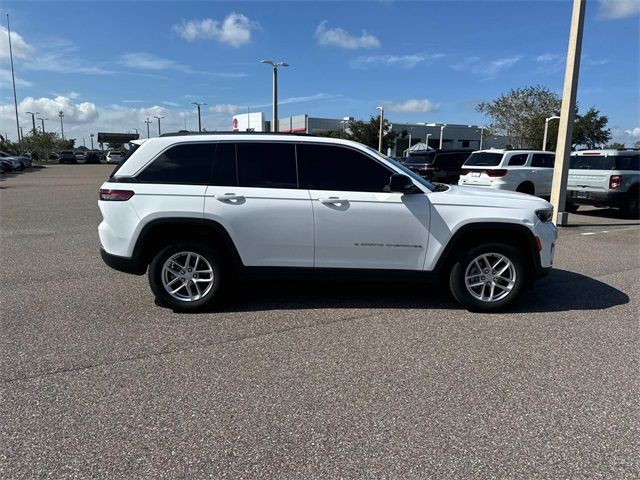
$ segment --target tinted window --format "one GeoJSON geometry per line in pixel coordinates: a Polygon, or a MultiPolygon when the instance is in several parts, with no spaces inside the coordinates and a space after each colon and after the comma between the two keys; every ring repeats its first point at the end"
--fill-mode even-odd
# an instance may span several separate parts
{"type": "Polygon", "coordinates": [[[199,144],[194,143],[174,146],[165,151],[140,173],[136,177],[140,182],[151,183],[184,184],[206,185],[209,179],[215,146],[214,144],[199,144]]]}
{"type": "Polygon", "coordinates": [[[389,183],[392,173],[389,169],[368,156],[349,148],[329,145],[315,145],[305,144],[298,147],[301,172],[301,187],[318,190],[358,191],[367,192],[382,192],[389,183]]]}
{"type": "Polygon", "coordinates": [[[624,156],[616,157],[616,170],[633,170],[637,171],[640,170],[640,156],[624,156]]]}
{"type": "Polygon", "coordinates": [[[531,166],[533,167],[554,168],[555,155],[549,154],[533,154],[532,159],[531,166]]]}
{"type": "Polygon", "coordinates": [[[235,145],[234,143],[219,143],[216,147],[215,159],[212,168],[212,177],[210,185],[221,186],[237,186],[237,171],[235,145]]]}
{"type": "Polygon", "coordinates": [[[512,156],[509,160],[508,165],[511,166],[520,166],[525,165],[525,164],[527,160],[528,154],[517,154],[512,156]]]}
{"type": "Polygon", "coordinates": [[[587,155],[583,156],[570,156],[570,169],[582,169],[605,170],[613,170],[615,167],[614,157],[609,157],[601,155],[587,155]]]}
{"type": "Polygon", "coordinates": [[[297,188],[297,178],[295,148],[295,143],[270,143],[248,142],[236,144],[238,176],[239,185],[246,187],[287,188],[297,188]]]}
{"type": "Polygon", "coordinates": [[[440,168],[458,169],[465,161],[469,157],[469,153],[441,153],[436,156],[435,165],[440,168]]]}
{"type": "Polygon", "coordinates": [[[426,152],[422,153],[410,153],[408,157],[406,157],[405,163],[412,164],[412,163],[423,164],[429,164],[433,162],[435,156],[435,152],[426,152]]]}
{"type": "Polygon", "coordinates": [[[475,153],[472,153],[470,157],[466,161],[464,165],[467,166],[496,166],[500,164],[503,155],[500,153],[479,152],[475,153]]]}

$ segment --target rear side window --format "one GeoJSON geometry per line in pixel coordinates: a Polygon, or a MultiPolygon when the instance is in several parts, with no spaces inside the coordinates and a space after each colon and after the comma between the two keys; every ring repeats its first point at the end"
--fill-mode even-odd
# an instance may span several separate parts
{"type": "Polygon", "coordinates": [[[549,154],[533,154],[532,158],[531,167],[553,168],[555,160],[555,155],[549,154]]]}
{"type": "Polygon", "coordinates": [[[237,175],[237,169],[235,147],[236,147],[234,143],[217,143],[215,157],[213,164],[210,185],[219,186],[238,186],[237,175]]]}
{"type": "Polygon", "coordinates": [[[298,157],[301,177],[300,186],[304,188],[318,190],[356,191],[363,192],[383,192],[388,185],[393,172],[370,157],[350,148],[326,145],[301,144],[298,148],[299,155],[298,157]]]}
{"type": "Polygon", "coordinates": [[[525,165],[527,160],[528,154],[518,154],[514,155],[509,159],[508,166],[520,166],[525,165]]]}
{"type": "Polygon", "coordinates": [[[616,157],[616,170],[621,170],[640,171],[640,156],[622,156],[616,157]]]}
{"type": "Polygon", "coordinates": [[[208,185],[215,149],[215,144],[193,143],[174,146],[165,151],[140,173],[136,177],[139,182],[146,183],[208,185]]]}
{"type": "Polygon", "coordinates": [[[583,155],[577,156],[570,156],[570,168],[573,169],[602,170],[613,170],[615,167],[614,157],[609,157],[602,155],[583,155]]]}
{"type": "Polygon", "coordinates": [[[503,155],[502,153],[480,152],[471,154],[464,164],[464,166],[498,166],[502,159],[503,155]]]}
{"type": "Polygon", "coordinates": [[[297,187],[297,174],[295,150],[295,144],[291,143],[258,142],[236,143],[237,166],[239,186],[250,187],[277,188],[293,189],[297,187]]]}

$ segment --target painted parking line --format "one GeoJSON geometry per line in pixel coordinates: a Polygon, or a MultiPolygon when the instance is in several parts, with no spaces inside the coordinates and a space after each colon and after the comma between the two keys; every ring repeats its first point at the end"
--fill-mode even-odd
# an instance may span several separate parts
{"type": "Polygon", "coordinates": [[[593,232],[583,232],[579,235],[586,236],[600,234],[614,233],[627,231],[640,230],[640,227],[635,226],[633,227],[623,228],[608,230],[604,230],[593,232]]]}

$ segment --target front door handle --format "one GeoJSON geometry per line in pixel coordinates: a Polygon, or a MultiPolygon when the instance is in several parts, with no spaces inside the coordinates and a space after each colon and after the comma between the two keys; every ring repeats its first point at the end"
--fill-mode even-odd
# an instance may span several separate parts
{"type": "Polygon", "coordinates": [[[319,198],[320,203],[327,204],[341,204],[348,203],[348,200],[337,197],[330,197],[326,198],[319,198]]]}
{"type": "Polygon", "coordinates": [[[242,200],[244,199],[244,195],[238,195],[234,193],[225,193],[223,194],[217,194],[216,193],[215,198],[221,201],[238,200],[242,200]]]}

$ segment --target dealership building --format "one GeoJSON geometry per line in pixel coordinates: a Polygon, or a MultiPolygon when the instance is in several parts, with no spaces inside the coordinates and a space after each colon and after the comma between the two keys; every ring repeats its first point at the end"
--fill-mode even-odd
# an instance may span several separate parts
{"type": "MultiPolygon", "coordinates": [[[[397,133],[396,141],[389,154],[393,156],[402,156],[403,152],[411,146],[420,143],[427,143],[429,147],[446,149],[463,148],[505,148],[508,143],[508,138],[503,136],[489,135],[487,129],[479,126],[471,125],[431,123],[395,123],[390,121],[391,129],[397,133]]],[[[345,117],[338,119],[312,117],[306,114],[302,114],[278,119],[279,131],[285,133],[296,133],[321,134],[329,132],[348,131],[348,124],[354,117],[345,117]]],[[[234,115],[232,119],[232,127],[234,131],[262,131],[267,132],[271,130],[270,121],[266,120],[263,112],[234,115]]]]}

